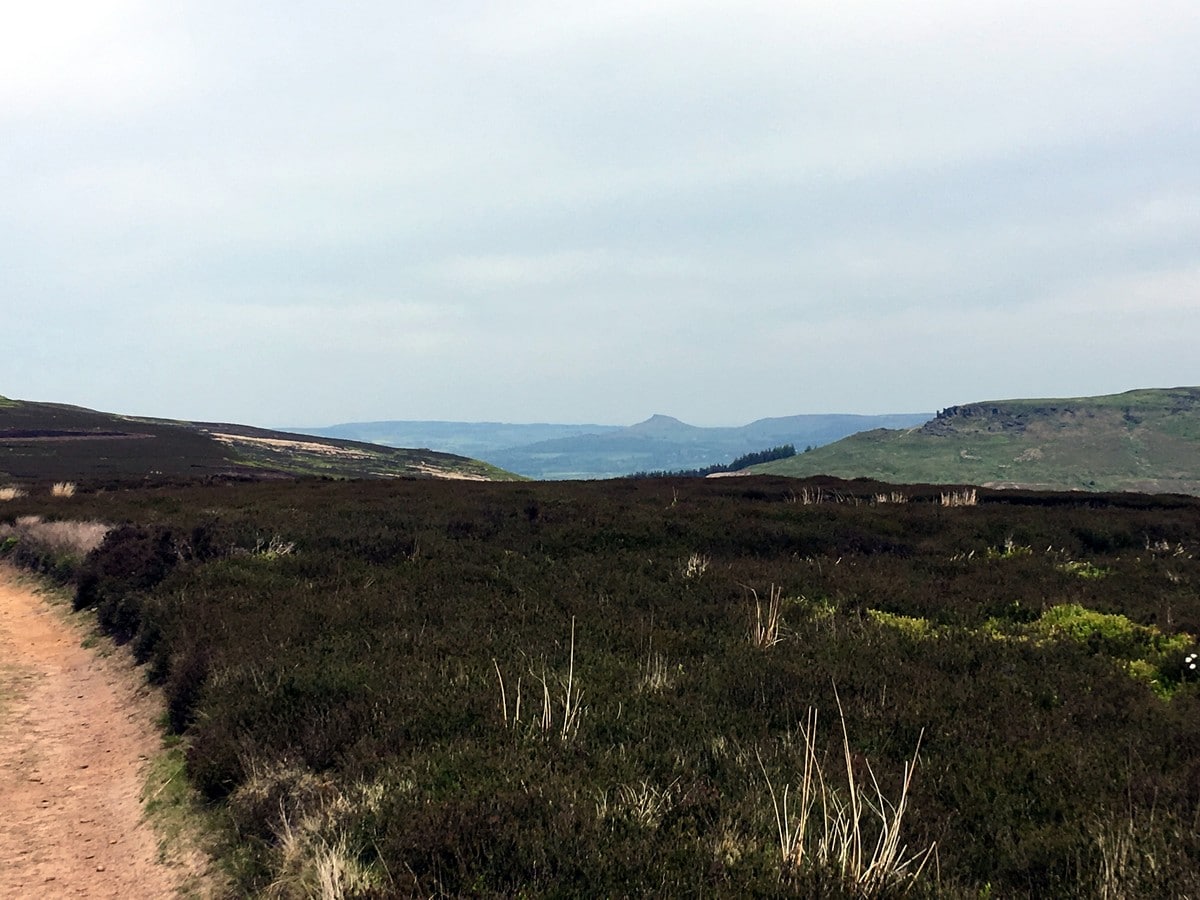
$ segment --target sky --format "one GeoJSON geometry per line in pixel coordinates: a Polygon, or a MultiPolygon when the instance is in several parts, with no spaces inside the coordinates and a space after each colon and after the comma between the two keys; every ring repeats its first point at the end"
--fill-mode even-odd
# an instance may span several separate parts
{"type": "Polygon", "coordinates": [[[1089,395],[1200,383],[1200,5],[1193,0],[739,2],[515,0],[505,2],[44,0],[7,9],[0,45],[0,394],[126,413],[279,427],[387,419],[630,424],[660,412],[703,426],[798,414],[925,412],[976,400],[1089,395]]]}

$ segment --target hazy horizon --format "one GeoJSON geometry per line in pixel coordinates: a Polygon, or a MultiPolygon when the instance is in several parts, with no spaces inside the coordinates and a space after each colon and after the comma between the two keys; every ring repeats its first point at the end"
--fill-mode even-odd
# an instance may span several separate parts
{"type": "Polygon", "coordinates": [[[889,414],[991,399],[1088,396],[1195,383],[1195,338],[1200,332],[1200,102],[1200,6],[1186,1],[910,5],[880,0],[839,7],[768,2],[463,3],[264,4],[51,1],[12,10],[0,39],[0,166],[7,191],[0,215],[0,312],[5,332],[0,393],[132,414],[264,425],[412,420],[634,424],[657,412],[703,427],[807,413],[889,414]]]}

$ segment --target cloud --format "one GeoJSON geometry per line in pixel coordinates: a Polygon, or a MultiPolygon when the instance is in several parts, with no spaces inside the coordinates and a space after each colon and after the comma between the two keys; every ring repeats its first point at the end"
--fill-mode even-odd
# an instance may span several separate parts
{"type": "Polygon", "coordinates": [[[99,3],[70,0],[46,0],[40,3],[15,5],[6,10],[4,27],[0,32],[0,122],[11,119],[71,116],[76,119],[122,115],[162,100],[177,84],[185,66],[186,44],[158,15],[158,5],[134,0],[115,0],[99,3]]]}
{"type": "Polygon", "coordinates": [[[1200,236],[1196,65],[1200,15],[1192,2],[906,4],[873,0],[838,5],[730,2],[409,4],[79,3],[58,2],[16,11],[0,39],[0,165],[8,176],[0,219],[5,319],[22,339],[0,362],[0,391],[140,411],[277,423],[396,417],[633,420],[660,410],[708,425],[797,412],[931,409],[982,394],[1087,392],[1190,380],[1195,364],[1180,335],[1192,328],[1200,236]],[[47,363],[47,333],[60,352],[96,362],[87,384],[47,363]],[[246,383],[270,384],[270,401],[246,383]]]}

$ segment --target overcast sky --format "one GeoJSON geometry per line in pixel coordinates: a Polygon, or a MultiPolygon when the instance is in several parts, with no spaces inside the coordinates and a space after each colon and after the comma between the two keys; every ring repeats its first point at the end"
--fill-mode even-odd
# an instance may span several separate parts
{"type": "Polygon", "coordinates": [[[871,2],[398,2],[43,0],[6,9],[0,50],[0,394],[140,414],[282,426],[378,419],[425,419],[633,423],[659,411],[704,426],[809,412],[922,412],[972,400],[1097,394],[1200,382],[1200,5],[1196,0],[871,2]]]}

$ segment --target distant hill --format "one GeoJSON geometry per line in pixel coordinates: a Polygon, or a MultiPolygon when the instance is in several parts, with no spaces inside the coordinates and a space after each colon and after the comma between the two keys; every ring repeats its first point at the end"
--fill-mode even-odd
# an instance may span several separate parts
{"type": "Polygon", "coordinates": [[[744,426],[711,428],[694,426],[663,414],[630,426],[421,422],[381,422],[349,424],[316,429],[297,429],[305,433],[366,439],[385,444],[401,444],[467,453],[506,470],[537,479],[593,479],[618,477],[644,471],[689,470],[727,462],[745,454],[789,443],[800,449],[828,443],[863,429],[912,426],[925,421],[929,413],[874,416],[846,415],[805,415],[761,419],[744,426]]]}
{"type": "Polygon", "coordinates": [[[227,424],[190,422],[125,416],[61,404],[11,400],[0,396],[0,486],[11,482],[86,481],[119,481],[207,476],[270,478],[321,475],[341,478],[430,477],[499,480],[515,477],[488,464],[456,455],[426,450],[410,450],[227,424]]]}
{"type": "Polygon", "coordinates": [[[602,433],[545,441],[484,456],[489,462],[511,471],[537,478],[606,478],[646,471],[690,470],[731,461],[738,456],[784,444],[793,444],[799,450],[828,443],[864,429],[908,426],[922,422],[929,414],[876,416],[840,415],[807,415],[762,419],[739,427],[700,427],[687,424],[669,416],[657,415],[634,425],[602,433]]]}
{"type": "Polygon", "coordinates": [[[899,430],[879,429],[861,433],[797,456],[753,467],[749,472],[804,477],[820,474],[849,478],[864,477],[895,483],[954,483],[1061,490],[1128,491],[1200,494],[1200,387],[1136,390],[1114,395],[1079,398],[989,401],[949,407],[921,426],[899,430]]]}

